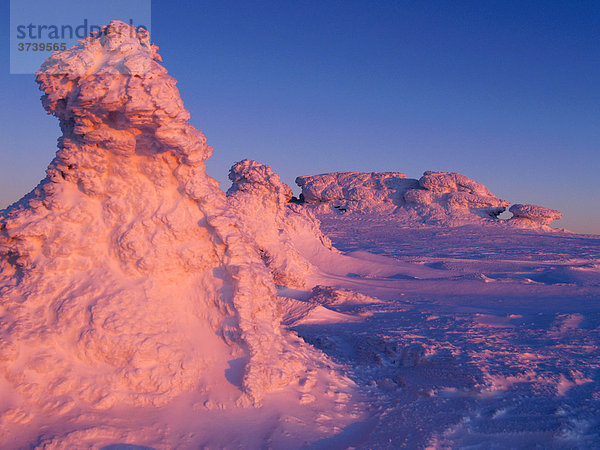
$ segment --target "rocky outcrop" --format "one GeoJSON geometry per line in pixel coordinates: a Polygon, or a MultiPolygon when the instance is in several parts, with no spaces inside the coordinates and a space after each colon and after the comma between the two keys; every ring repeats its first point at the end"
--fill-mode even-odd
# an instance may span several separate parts
{"type": "Polygon", "coordinates": [[[493,194],[482,184],[472,180],[461,174],[452,172],[432,171],[426,171],[423,176],[419,179],[419,184],[423,189],[434,192],[439,193],[468,192],[466,193],[488,197],[493,197],[493,194]]]}
{"type": "MultiPolygon", "coordinates": [[[[206,174],[204,161],[213,153],[203,134],[188,123],[188,117],[173,79],[159,63],[161,59],[145,30],[137,30],[121,22],[114,22],[70,49],[52,54],[37,74],[45,110],[59,119],[62,134],[55,159],[49,165],[46,178],[26,197],[0,213],[0,379],[3,401],[0,411],[0,435],[6,440],[14,428],[30,422],[49,433],[58,416],[77,429],[78,418],[92,412],[98,424],[103,411],[115,407],[163,406],[184,392],[194,392],[200,402],[209,401],[216,391],[232,384],[226,377],[233,361],[241,361],[236,367],[242,405],[260,402],[266,392],[296,383],[302,374],[319,370],[326,358],[280,327],[276,288],[238,211],[232,207],[216,181],[206,174]]],[[[235,184],[231,197],[247,195],[248,189],[268,190],[275,217],[290,193],[267,168],[241,164],[234,172],[235,184]]]]}
{"type": "Polygon", "coordinates": [[[549,226],[554,220],[558,220],[562,217],[562,213],[559,211],[537,205],[527,204],[513,204],[509,210],[514,216],[510,220],[510,222],[518,226],[549,226]]]}
{"type": "Polygon", "coordinates": [[[486,219],[494,218],[505,210],[509,203],[496,197],[483,185],[457,173],[427,171],[419,180],[406,178],[404,174],[396,172],[368,173],[344,172],[298,177],[295,182],[302,188],[302,195],[308,208],[313,209],[320,213],[326,213],[331,211],[385,214],[408,223],[418,222],[445,225],[455,225],[469,223],[479,223],[486,219]]]}
{"type": "Polygon", "coordinates": [[[296,177],[296,182],[302,189],[302,195],[305,202],[311,204],[327,202],[344,201],[355,202],[354,208],[386,202],[392,203],[400,201],[403,191],[415,185],[415,180],[407,180],[405,174],[397,172],[373,172],[369,173],[355,172],[336,172],[326,174],[296,177]]]}
{"type": "Polygon", "coordinates": [[[298,288],[307,288],[307,276],[314,272],[315,268],[302,253],[301,248],[310,247],[322,247],[334,251],[330,240],[321,233],[319,222],[310,211],[298,205],[288,203],[292,197],[292,192],[289,186],[281,181],[278,175],[267,165],[247,159],[234,164],[229,173],[229,177],[233,184],[227,193],[228,200],[232,208],[239,216],[244,231],[255,245],[261,257],[270,270],[275,284],[298,288]]]}
{"type": "Polygon", "coordinates": [[[415,205],[423,217],[444,223],[444,216],[455,219],[463,218],[467,221],[476,218],[469,215],[486,218],[494,218],[506,210],[510,203],[496,197],[482,184],[472,180],[462,174],[450,172],[428,171],[419,179],[419,188],[407,191],[404,195],[404,199],[407,205],[415,205]]]}

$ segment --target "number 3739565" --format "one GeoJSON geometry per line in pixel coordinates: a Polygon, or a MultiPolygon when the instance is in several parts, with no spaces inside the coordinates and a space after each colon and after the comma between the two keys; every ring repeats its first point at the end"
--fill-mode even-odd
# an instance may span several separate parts
{"type": "Polygon", "coordinates": [[[41,43],[33,42],[35,43],[27,42],[19,42],[17,46],[18,51],[57,51],[66,49],[66,43],[62,42],[63,43],[41,43]]]}

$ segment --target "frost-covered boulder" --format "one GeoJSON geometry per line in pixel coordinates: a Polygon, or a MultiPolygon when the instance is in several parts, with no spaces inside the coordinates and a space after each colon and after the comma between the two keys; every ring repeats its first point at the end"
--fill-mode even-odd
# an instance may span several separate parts
{"type": "Polygon", "coordinates": [[[562,218],[562,213],[559,211],[537,205],[527,204],[513,204],[509,210],[514,216],[510,220],[511,223],[522,226],[527,225],[548,226],[555,220],[562,218]]]}
{"type": "Polygon", "coordinates": [[[232,207],[239,215],[245,231],[256,245],[257,249],[263,260],[270,270],[275,284],[298,288],[307,287],[307,276],[315,271],[315,268],[302,253],[301,249],[308,247],[322,247],[334,251],[330,240],[321,233],[319,222],[310,211],[288,202],[292,197],[292,192],[289,186],[281,181],[278,175],[267,165],[247,159],[234,164],[229,173],[229,177],[233,184],[226,194],[232,207]]]}
{"type": "MultiPolygon", "coordinates": [[[[146,32],[116,21],[70,49],[50,55],[36,76],[47,112],[57,117],[62,131],[58,151],[47,170],[47,177],[29,194],[0,214],[0,437],[18,447],[40,442],[34,434],[30,442],[17,427],[31,425],[29,432],[44,430],[44,435],[79,430],[97,444],[108,433],[99,425],[113,421],[102,412],[118,406],[122,425],[127,419],[126,408],[165,405],[184,393],[192,393],[199,404],[214,405],[229,385],[245,406],[260,401],[268,391],[295,384],[306,373],[314,374],[328,363],[326,358],[280,327],[276,288],[268,269],[256,253],[256,244],[215,180],[206,174],[204,161],[213,153],[203,134],[188,123],[188,117],[173,79],[159,63],[161,59],[146,32]]],[[[278,207],[290,194],[268,170],[241,165],[236,173],[236,191],[246,193],[263,183],[278,207]]],[[[138,422],[122,437],[143,429],[138,422]]],[[[153,414],[139,414],[140,420],[153,414]]]]}

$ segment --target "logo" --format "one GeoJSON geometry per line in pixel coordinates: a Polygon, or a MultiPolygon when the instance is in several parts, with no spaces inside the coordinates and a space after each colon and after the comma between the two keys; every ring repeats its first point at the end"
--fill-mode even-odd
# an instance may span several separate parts
{"type": "Polygon", "coordinates": [[[93,2],[68,0],[45,1],[39,0],[11,0],[10,7],[10,74],[34,74],[45,60],[55,51],[65,50],[74,45],[81,39],[101,31],[101,27],[113,20],[120,20],[137,28],[143,28],[150,32],[151,7],[150,0],[98,0],[93,2]]]}

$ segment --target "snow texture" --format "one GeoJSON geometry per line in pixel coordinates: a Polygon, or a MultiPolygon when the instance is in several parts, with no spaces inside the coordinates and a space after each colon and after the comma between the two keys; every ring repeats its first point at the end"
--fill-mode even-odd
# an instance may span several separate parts
{"type": "Polygon", "coordinates": [[[510,222],[517,223],[523,227],[540,225],[547,226],[551,224],[555,220],[562,218],[562,213],[555,210],[540,206],[528,204],[515,204],[510,207],[509,211],[514,215],[510,222]]]}
{"type": "MultiPolygon", "coordinates": [[[[167,405],[183,393],[194,393],[206,404],[235,403],[234,392],[239,406],[259,404],[267,393],[288,386],[297,386],[304,377],[332,379],[329,359],[281,327],[276,288],[245,227],[216,182],[206,174],[204,161],[213,153],[203,134],[188,123],[189,114],[184,107],[173,79],[159,63],[160,58],[146,31],[115,21],[94,36],[88,37],[72,48],[51,54],[37,74],[45,110],[58,118],[62,132],[56,156],[48,167],[46,177],[32,192],[0,213],[0,394],[0,439],[22,445],[38,440],[34,430],[44,430],[39,442],[76,442],[84,436],[94,445],[127,435],[127,427],[101,431],[103,413],[119,408],[167,405]],[[52,437],[60,422],[70,431],[61,438],[52,437]]],[[[269,188],[282,188],[264,201],[273,203],[273,220],[288,224],[286,213],[276,211],[289,195],[273,174],[269,188]]],[[[162,442],[138,422],[137,443],[162,442]]],[[[236,185],[240,195],[249,184],[238,179],[236,185]]],[[[307,226],[319,227],[305,218],[307,226]]]]}
{"type": "Polygon", "coordinates": [[[309,210],[288,202],[292,197],[291,187],[280,181],[279,176],[272,171],[270,167],[251,160],[246,159],[235,164],[230,170],[229,177],[233,184],[227,193],[228,200],[232,208],[239,214],[244,232],[248,234],[250,241],[256,243],[257,249],[271,272],[275,284],[299,288],[307,287],[307,276],[316,269],[302,253],[301,247],[312,246],[334,251],[330,241],[320,231],[320,223],[309,210]],[[302,245],[298,245],[299,240],[303,240],[302,245]]]}
{"type": "MultiPolygon", "coordinates": [[[[450,172],[428,171],[419,180],[406,178],[404,174],[396,172],[369,173],[349,172],[341,172],[299,177],[295,181],[302,189],[302,197],[307,208],[319,213],[359,213],[388,215],[407,225],[426,224],[449,226],[492,223],[511,204],[495,196],[482,184],[474,181],[462,174],[450,172]]],[[[561,216],[559,212],[540,207],[532,207],[528,205],[517,210],[519,220],[502,221],[512,226],[534,228],[546,225],[561,216]]]]}
{"type": "Polygon", "coordinates": [[[600,307],[600,237],[563,232],[546,226],[561,213],[533,205],[512,205],[510,221],[493,218],[509,205],[480,184],[454,172],[426,172],[420,180],[404,178],[404,174],[344,172],[297,178],[306,203],[290,204],[291,191],[268,166],[247,159],[234,164],[229,175],[233,184],[226,195],[206,173],[204,162],[212,152],[203,134],[190,125],[173,78],[168,75],[146,33],[114,21],[95,36],[49,58],[37,74],[46,111],[58,117],[63,135],[45,178],[30,194],[0,213],[0,440],[6,448],[592,448],[600,443],[600,307]]]}

